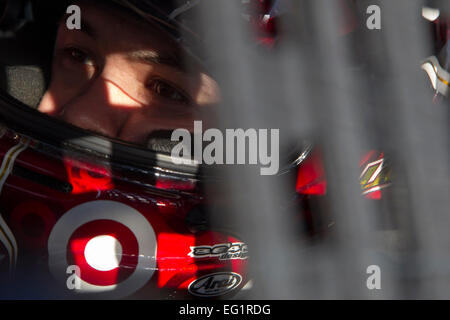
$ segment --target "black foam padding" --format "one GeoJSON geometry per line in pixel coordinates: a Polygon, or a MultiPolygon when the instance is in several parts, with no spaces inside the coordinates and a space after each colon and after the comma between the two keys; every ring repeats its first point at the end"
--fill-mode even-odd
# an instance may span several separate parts
{"type": "Polygon", "coordinates": [[[43,96],[45,89],[45,82],[42,69],[36,66],[14,66],[10,67],[5,67],[4,71],[6,76],[5,83],[5,89],[8,94],[25,104],[33,108],[37,108],[41,98],[43,96]]]}
{"type": "Polygon", "coordinates": [[[54,20],[46,19],[29,22],[18,31],[12,32],[0,30],[0,90],[7,93],[18,100],[31,107],[36,108],[49,82],[51,65],[56,27],[54,20]]]}

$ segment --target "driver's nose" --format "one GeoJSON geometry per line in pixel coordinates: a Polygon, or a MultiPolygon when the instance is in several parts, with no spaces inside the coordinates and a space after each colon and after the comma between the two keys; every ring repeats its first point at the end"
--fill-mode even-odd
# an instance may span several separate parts
{"type": "MultiPolygon", "coordinates": [[[[82,92],[71,99],[61,107],[55,115],[65,121],[81,128],[94,131],[103,135],[116,138],[120,137],[121,131],[131,113],[138,108],[143,106],[135,100],[116,83],[102,76],[91,80],[83,89],[82,92]]],[[[51,99],[51,90],[49,90],[42,99],[39,110],[51,109],[47,106],[51,99]]]]}

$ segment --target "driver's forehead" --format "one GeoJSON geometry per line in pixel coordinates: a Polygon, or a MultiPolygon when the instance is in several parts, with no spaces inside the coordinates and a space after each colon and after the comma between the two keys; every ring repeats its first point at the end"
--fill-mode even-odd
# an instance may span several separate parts
{"type": "Polygon", "coordinates": [[[80,6],[82,19],[81,30],[75,32],[66,28],[65,18],[61,23],[60,28],[60,33],[63,37],[83,33],[91,38],[95,41],[96,45],[107,53],[112,53],[138,51],[142,49],[151,49],[173,55],[179,55],[181,50],[175,42],[164,32],[140,18],[116,6],[100,2],[101,3],[82,1],[77,4],[80,6]]]}

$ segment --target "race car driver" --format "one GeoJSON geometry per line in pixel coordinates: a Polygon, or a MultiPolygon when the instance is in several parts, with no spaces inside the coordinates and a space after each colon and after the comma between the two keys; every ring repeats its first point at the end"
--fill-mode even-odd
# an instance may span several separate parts
{"type": "MultiPolygon", "coordinates": [[[[2,281],[14,272],[13,281],[0,284],[0,297],[44,297],[73,298],[79,292],[95,298],[141,297],[146,298],[218,298],[233,294],[249,282],[246,274],[247,248],[242,239],[223,228],[219,230],[206,227],[201,206],[204,196],[199,192],[197,176],[142,148],[154,132],[179,128],[191,129],[194,120],[202,120],[206,126],[214,120],[214,112],[220,96],[217,84],[194,55],[185,54],[180,44],[161,27],[136,15],[133,10],[126,10],[126,3],[145,4],[159,1],[119,1],[120,7],[109,1],[94,2],[80,1],[75,3],[81,8],[82,25],[80,29],[68,29],[65,15],[59,21],[49,86],[38,104],[39,112],[18,103],[7,96],[1,95],[2,120],[9,126],[2,129],[0,149],[5,170],[0,183],[2,210],[0,217],[0,268],[2,281]],[[128,142],[121,144],[110,138],[115,138],[128,142]]],[[[161,1],[158,6],[166,7],[167,1],[161,1]]]]}
{"type": "Polygon", "coordinates": [[[145,145],[150,133],[158,130],[184,128],[192,130],[194,120],[200,120],[206,124],[212,120],[215,107],[219,100],[219,89],[213,78],[207,74],[203,67],[187,54],[183,54],[183,49],[167,34],[154,23],[145,21],[120,7],[100,2],[78,1],[82,16],[82,29],[69,30],[66,25],[67,14],[60,20],[53,58],[51,82],[38,108],[40,111],[64,120],[74,125],[111,137],[138,144],[145,145]]]}

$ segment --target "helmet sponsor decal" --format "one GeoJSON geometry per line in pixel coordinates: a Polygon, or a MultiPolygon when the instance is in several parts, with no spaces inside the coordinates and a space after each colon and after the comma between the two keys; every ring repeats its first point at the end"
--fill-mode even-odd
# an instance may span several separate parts
{"type": "Polygon", "coordinates": [[[205,297],[210,297],[223,295],[230,292],[236,288],[240,285],[242,281],[242,277],[238,274],[233,272],[220,272],[206,275],[197,279],[190,283],[188,289],[190,293],[196,296],[205,297]]]}
{"type": "Polygon", "coordinates": [[[204,245],[200,246],[191,246],[188,256],[195,258],[217,257],[221,260],[244,259],[248,259],[248,248],[246,244],[241,242],[234,243],[229,243],[217,244],[213,246],[204,245]]]}
{"type": "MultiPolygon", "coordinates": [[[[391,185],[391,170],[390,166],[386,164],[386,161],[382,153],[377,160],[373,161],[365,161],[361,166],[367,163],[364,167],[363,171],[360,175],[360,182],[362,190],[362,194],[366,196],[371,198],[378,199],[381,197],[380,190],[387,187],[391,185]]],[[[367,157],[369,158],[373,153],[372,151],[367,157]]]]}
{"type": "Polygon", "coordinates": [[[79,267],[79,275],[75,274],[79,279],[80,287],[73,290],[78,293],[96,293],[95,298],[120,298],[130,295],[145,285],[152,277],[156,269],[156,257],[157,245],[156,236],[153,228],[146,218],[134,208],[119,202],[103,200],[98,200],[85,203],[72,208],[58,220],[50,235],[48,243],[49,259],[49,267],[53,275],[66,283],[67,273],[67,268],[74,265],[79,267]]]}

